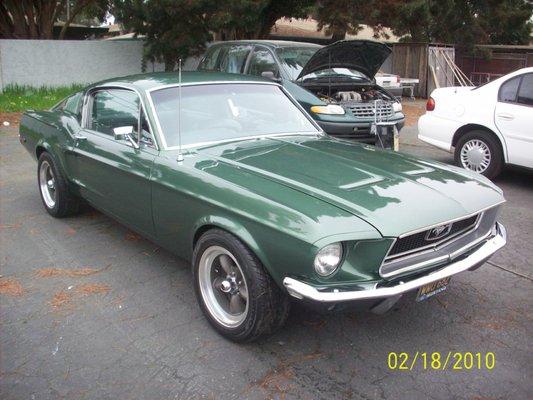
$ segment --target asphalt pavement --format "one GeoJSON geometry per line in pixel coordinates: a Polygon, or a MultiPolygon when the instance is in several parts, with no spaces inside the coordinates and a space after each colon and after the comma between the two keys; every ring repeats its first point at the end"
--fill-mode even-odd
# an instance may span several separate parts
{"type": "MultiPolygon", "coordinates": [[[[87,208],[80,216],[58,220],[49,216],[42,207],[36,183],[36,164],[19,144],[15,128],[0,128],[0,399],[356,399],[528,399],[533,395],[532,341],[533,173],[519,170],[506,171],[496,182],[503,188],[507,201],[499,218],[508,230],[508,245],[479,270],[454,276],[447,291],[420,304],[410,296],[405,298],[388,314],[355,313],[323,315],[295,305],[284,329],[259,343],[239,345],[224,340],[211,329],[198,307],[191,283],[190,267],[184,262],[96,211],[87,208]],[[457,354],[480,354],[484,362],[471,368],[456,369],[444,359],[457,354]],[[423,353],[441,353],[441,365],[422,362],[423,353]],[[399,369],[390,354],[406,353],[407,369],[399,369]],[[486,353],[493,354],[494,364],[486,367],[486,353]]],[[[451,163],[451,156],[416,140],[416,128],[403,128],[400,151],[451,163]]]]}

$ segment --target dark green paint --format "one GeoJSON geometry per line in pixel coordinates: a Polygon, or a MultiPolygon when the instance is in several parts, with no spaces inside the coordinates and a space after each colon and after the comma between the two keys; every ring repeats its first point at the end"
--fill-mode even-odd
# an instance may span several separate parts
{"type": "MultiPolygon", "coordinates": [[[[293,276],[318,285],[371,285],[379,281],[378,268],[394,237],[406,232],[466,215],[504,201],[501,192],[488,179],[456,168],[321,135],[245,140],[199,148],[185,152],[184,162],[178,162],[176,150],[157,150],[145,147],[136,150],[124,142],[80,128],[78,109],[63,111],[26,112],[22,119],[20,131],[23,144],[34,157],[44,149],[50,152],[66,174],[72,190],[98,208],[164,247],[187,259],[191,258],[195,234],[211,226],[220,227],[238,236],[253,250],[279,285],[285,276],[293,276]],[[319,277],[312,267],[315,254],[322,246],[339,241],[344,243],[346,256],[340,270],[328,279],[319,277]],[[87,141],[75,141],[75,134],[87,136],[87,141]]],[[[107,81],[105,85],[120,85],[137,89],[146,101],[146,89],[177,83],[177,74],[149,74],[107,81]]],[[[184,73],[183,83],[219,81],[260,81],[260,79],[238,75],[195,73],[184,73]]],[[[147,115],[155,127],[150,108],[147,115]]]]}

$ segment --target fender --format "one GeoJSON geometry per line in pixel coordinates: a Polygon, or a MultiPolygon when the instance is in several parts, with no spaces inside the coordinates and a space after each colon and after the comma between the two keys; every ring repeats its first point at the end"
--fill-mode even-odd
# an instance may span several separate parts
{"type": "Polygon", "coordinates": [[[487,126],[479,124],[473,123],[470,123],[463,125],[456,130],[453,136],[452,141],[452,146],[456,146],[459,139],[462,135],[472,130],[481,130],[486,131],[494,135],[498,140],[501,146],[504,160],[507,164],[508,160],[508,155],[506,142],[502,134],[497,129],[493,129],[487,126]]]}
{"type": "Polygon", "coordinates": [[[214,215],[210,215],[200,218],[194,225],[190,241],[191,245],[191,255],[197,241],[202,234],[212,228],[218,228],[226,231],[237,237],[240,240],[248,247],[261,262],[273,279],[277,282],[281,282],[282,277],[277,275],[271,266],[271,264],[266,254],[262,251],[261,247],[247,228],[241,224],[225,217],[214,215]]]}

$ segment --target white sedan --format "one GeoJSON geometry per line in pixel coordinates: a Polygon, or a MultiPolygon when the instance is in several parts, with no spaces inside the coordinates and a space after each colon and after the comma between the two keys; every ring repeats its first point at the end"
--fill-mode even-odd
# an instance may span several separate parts
{"type": "Polygon", "coordinates": [[[497,176],[505,164],[512,164],[533,169],[533,67],[518,70],[479,87],[454,87],[440,88],[433,91],[426,105],[426,113],[418,120],[419,138],[423,141],[450,152],[454,149],[455,162],[462,167],[482,174],[490,178],[497,176]]]}

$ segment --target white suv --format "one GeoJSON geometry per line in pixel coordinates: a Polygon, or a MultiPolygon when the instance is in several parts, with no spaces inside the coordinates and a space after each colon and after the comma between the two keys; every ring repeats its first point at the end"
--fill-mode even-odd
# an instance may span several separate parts
{"type": "Polygon", "coordinates": [[[418,120],[419,138],[423,141],[450,152],[454,149],[455,161],[460,166],[493,178],[499,174],[506,163],[533,168],[533,67],[516,71],[479,87],[454,87],[440,88],[433,91],[426,105],[426,113],[418,120]]]}

